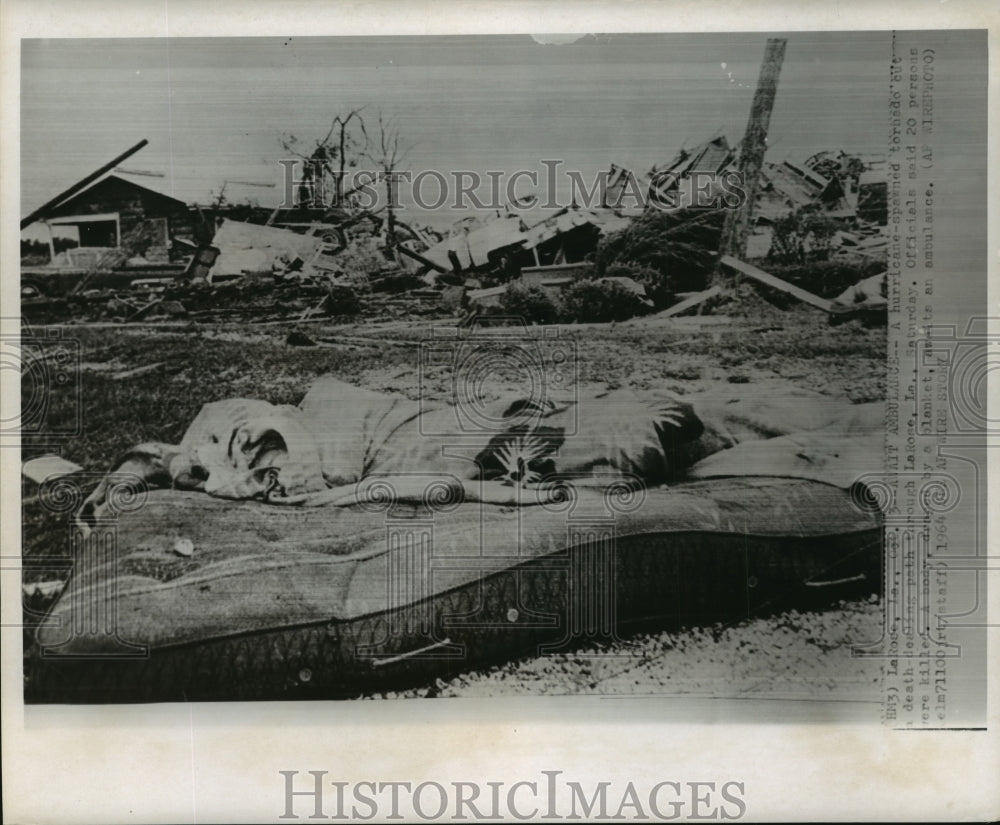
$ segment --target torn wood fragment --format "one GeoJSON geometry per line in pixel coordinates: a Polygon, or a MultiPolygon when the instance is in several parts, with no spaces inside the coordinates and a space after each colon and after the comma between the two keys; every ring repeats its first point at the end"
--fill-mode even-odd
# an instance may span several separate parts
{"type": "Polygon", "coordinates": [[[156,371],[167,365],[167,362],[158,362],[151,364],[141,366],[121,372],[116,373],[109,377],[113,380],[122,380],[136,377],[156,371]]]}

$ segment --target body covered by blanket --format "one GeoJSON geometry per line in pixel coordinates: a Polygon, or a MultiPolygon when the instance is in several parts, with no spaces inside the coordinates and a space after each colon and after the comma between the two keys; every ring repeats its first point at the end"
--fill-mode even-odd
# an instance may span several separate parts
{"type": "Polygon", "coordinates": [[[227,499],[262,499],[273,503],[348,504],[385,493],[362,489],[371,479],[388,479],[397,498],[424,497],[431,480],[443,480],[465,499],[507,504],[539,502],[541,494],[521,496],[524,487],[550,490],[553,479],[604,486],[619,478],[653,487],[688,476],[771,475],[812,478],[846,487],[861,473],[881,469],[882,405],[857,406],[814,393],[763,388],[756,393],[707,393],[683,398],[663,393],[641,398],[625,391],[566,401],[511,399],[476,408],[477,427],[470,428],[453,405],[433,406],[359,388],[328,377],[317,380],[298,407],[239,398],[205,405],[178,445],[145,442],[122,456],[79,513],[86,524],[105,508],[109,485],[123,474],[135,474],[154,485],[200,490],[227,499]]]}

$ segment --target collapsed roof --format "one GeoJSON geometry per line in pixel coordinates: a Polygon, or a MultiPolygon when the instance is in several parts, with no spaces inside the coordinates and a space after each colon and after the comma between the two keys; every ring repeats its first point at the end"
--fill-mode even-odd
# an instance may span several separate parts
{"type": "Polygon", "coordinates": [[[548,242],[584,227],[590,228],[595,236],[624,228],[628,221],[609,210],[585,210],[578,207],[566,207],[534,223],[527,223],[520,214],[512,213],[499,216],[485,223],[475,219],[462,219],[453,226],[449,237],[422,253],[425,258],[442,267],[451,269],[454,258],[464,270],[492,265],[505,252],[537,249],[548,242]]]}

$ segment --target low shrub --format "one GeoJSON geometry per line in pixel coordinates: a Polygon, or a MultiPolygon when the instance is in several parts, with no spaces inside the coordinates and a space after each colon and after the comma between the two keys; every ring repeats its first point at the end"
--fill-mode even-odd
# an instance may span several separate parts
{"type": "Polygon", "coordinates": [[[674,294],[670,286],[669,279],[663,277],[661,271],[649,265],[630,261],[625,262],[617,261],[606,267],[605,277],[625,277],[630,278],[644,287],[648,298],[657,306],[661,307],[671,305],[674,301],[674,294]]]}
{"type": "Polygon", "coordinates": [[[669,305],[675,292],[693,291],[703,289],[716,261],[726,209],[681,209],[666,211],[650,208],[623,229],[602,239],[594,255],[595,275],[600,276],[612,274],[609,270],[616,265],[642,267],[648,278],[644,283],[651,298],[659,306],[669,305]]]}
{"type": "Polygon", "coordinates": [[[569,286],[563,294],[563,319],[568,322],[597,323],[625,320],[646,311],[646,307],[636,294],[621,284],[613,281],[589,280],[581,280],[569,286]]]}
{"type": "Polygon", "coordinates": [[[526,324],[549,324],[556,323],[560,316],[560,308],[545,290],[540,287],[526,284],[521,281],[513,281],[508,286],[505,292],[500,296],[500,307],[502,314],[522,318],[526,324]]]}
{"type": "MultiPolygon", "coordinates": [[[[878,274],[886,270],[886,261],[859,255],[840,255],[828,260],[808,263],[767,264],[767,271],[771,274],[821,297],[832,298],[840,294],[846,289],[861,280],[878,274]]],[[[787,300],[795,300],[778,298],[775,302],[782,303],[787,300]]]]}

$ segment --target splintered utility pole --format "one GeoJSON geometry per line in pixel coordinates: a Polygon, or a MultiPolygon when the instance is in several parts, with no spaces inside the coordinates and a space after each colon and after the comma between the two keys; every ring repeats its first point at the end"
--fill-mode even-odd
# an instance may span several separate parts
{"type": "MultiPolygon", "coordinates": [[[[745,197],[739,208],[728,210],[720,242],[719,259],[727,255],[739,259],[744,259],[756,200],[760,173],[766,148],[767,133],[787,41],[780,38],[769,38],[766,48],[746,130],[740,149],[738,171],[742,178],[745,197]]],[[[722,277],[717,263],[713,282],[718,283],[722,277]]]]}

